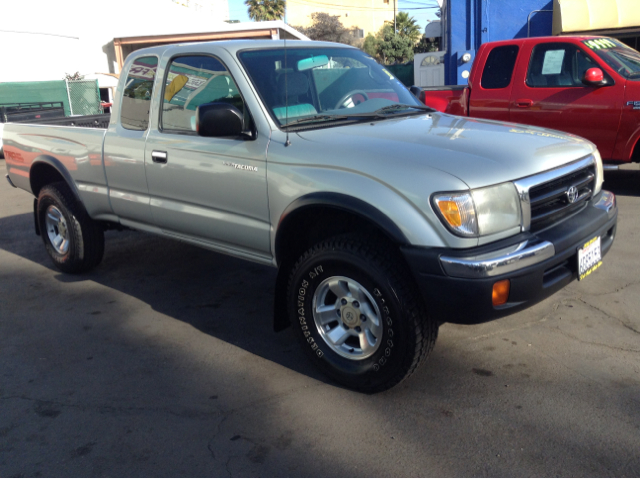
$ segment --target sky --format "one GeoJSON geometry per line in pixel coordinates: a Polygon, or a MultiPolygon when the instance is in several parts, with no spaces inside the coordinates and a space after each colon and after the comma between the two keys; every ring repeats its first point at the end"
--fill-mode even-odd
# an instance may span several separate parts
{"type": "MultiPolygon", "coordinates": [[[[405,11],[415,18],[423,33],[428,20],[434,21],[438,19],[435,14],[438,9],[438,4],[436,0],[396,0],[398,11],[405,11]]],[[[247,8],[244,4],[244,0],[228,0],[230,19],[245,22],[251,21],[248,16],[247,12],[247,8]]],[[[350,0],[338,0],[343,4],[348,5],[350,0]]]]}

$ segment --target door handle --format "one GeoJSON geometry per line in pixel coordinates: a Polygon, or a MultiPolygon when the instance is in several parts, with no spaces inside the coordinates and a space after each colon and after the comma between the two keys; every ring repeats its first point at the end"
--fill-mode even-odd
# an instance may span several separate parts
{"type": "Polygon", "coordinates": [[[529,99],[520,99],[515,101],[516,105],[516,106],[520,108],[528,108],[532,106],[533,105],[533,101],[529,99]]]}
{"type": "Polygon", "coordinates": [[[167,159],[168,157],[166,152],[161,151],[157,151],[153,150],[151,155],[153,163],[159,163],[163,164],[167,163],[167,159]]]}

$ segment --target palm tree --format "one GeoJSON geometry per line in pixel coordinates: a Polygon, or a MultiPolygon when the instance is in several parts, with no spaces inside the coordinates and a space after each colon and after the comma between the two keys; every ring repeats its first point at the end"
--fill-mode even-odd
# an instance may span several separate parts
{"type": "Polygon", "coordinates": [[[399,12],[396,17],[396,29],[399,36],[409,38],[414,46],[418,42],[422,35],[419,26],[416,21],[414,17],[409,17],[409,14],[406,12],[399,12]]]}
{"type": "Polygon", "coordinates": [[[255,21],[259,21],[282,20],[284,17],[286,4],[284,0],[246,0],[245,4],[248,8],[248,13],[250,18],[255,21]]]}

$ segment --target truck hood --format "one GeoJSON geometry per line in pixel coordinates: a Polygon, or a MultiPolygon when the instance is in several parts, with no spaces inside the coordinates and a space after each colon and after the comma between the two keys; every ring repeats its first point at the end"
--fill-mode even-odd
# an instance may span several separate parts
{"type": "Polygon", "coordinates": [[[297,134],[307,141],[322,144],[337,166],[343,166],[351,158],[365,158],[375,172],[384,163],[387,169],[390,161],[398,168],[406,168],[406,174],[418,174],[427,167],[443,171],[458,178],[471,188],[483,187],[529,176],[564,165],[593,153],[596,148],[591,142],[576,136],[558,131],[517,124],[452,116],[441,113],[389,119],[331,128],[302,131],[297,134]]]}

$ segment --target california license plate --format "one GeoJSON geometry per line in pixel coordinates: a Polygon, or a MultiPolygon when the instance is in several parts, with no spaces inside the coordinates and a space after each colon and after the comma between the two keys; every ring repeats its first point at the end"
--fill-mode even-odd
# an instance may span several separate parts
{"type": "Polygon", "coordinates": [[[582,248],[578,249],[578,262],[579,270],[578,279],[582,280],[602,265],[601,246],[601,238],[598,236],[584,244],[582,248]]]}

